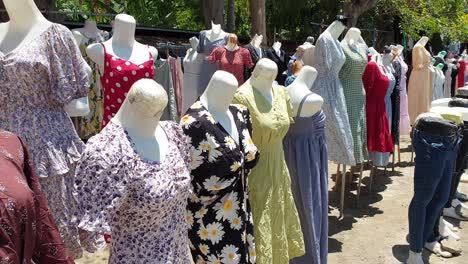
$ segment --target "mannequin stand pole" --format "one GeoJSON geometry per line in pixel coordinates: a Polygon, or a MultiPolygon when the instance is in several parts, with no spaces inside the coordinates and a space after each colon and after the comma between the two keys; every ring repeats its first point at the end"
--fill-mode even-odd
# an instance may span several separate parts
{"type": "Polygon", "coordinates": [[[397,146],[398,150],[397,148],[398,154],[398,163],[401,163],[401,152],[400,145],[398,142],[397,146]]]}
{"type": "Polygon", "coordinates": [[[345,195],[346,177],[346,164],[343,164],[343,173],[341,179],[342,179],[341,186],[341,192],[340,209],[340,214],[339,218],[342,218],[344,215],[344,201],[345,195]]]}
{"type": "Polygon", "coordinates": [[[369,192],[372,193],[373,187],[373,183],[374,179],[373,179],[375,175],[374,176],[375,172],[374,171],[376,167],[372,166],[371,169],[370,175],[370,179],[369,192]]]}
{"type": "Polygon", "coordinates": [[[334,186],[335,191],[338,191],[338,185],[340,184],[341,180],[341,174],[340,170],[341,164],[338,164],[337,167],[336,177],[335,184],[335,188],[334,186]]]}
{"type": "Polygon", "coordinates": [[[353,182],[354,168],[354,166],[350,166],[350,174],[348,180],[350,184],[353,182]]]}
{"type": "Polygon", "coordinates": [[[392,172],[396,171],[395,170],[395,159],[396,153],[395,149],[396,149],[394,146],[394,150],[392,154],[392,172]]]}
{"type": "Polygon", "coordinates": [[[357,204],[359,204],[360,197],[361,191],[361,187],[363,171],[363,161],[360,165],[360,172],[358,181],[357,198],[357,204]]]}
{"type": "Polygon", "coordinates": [[[411,158],[410,162],[413,163],[414,154],[414,150],[412,144],[410,145],[411,149],[411,158]]]}

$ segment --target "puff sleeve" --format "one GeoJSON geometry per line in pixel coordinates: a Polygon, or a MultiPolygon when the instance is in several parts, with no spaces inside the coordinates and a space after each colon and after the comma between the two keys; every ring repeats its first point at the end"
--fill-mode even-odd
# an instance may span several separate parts
{"type": "Polygon", "coordinates": [[[50,62],[50,83],[51,94],[54,100],[62,104],[67,104],[73,100],[87,96],[91,80],[86,68],[86,64],[70,30],[61,25],[58,25],[52,29],[58,32],[55,34],[51,34],[48,49],[48,54],[50,62]]]}

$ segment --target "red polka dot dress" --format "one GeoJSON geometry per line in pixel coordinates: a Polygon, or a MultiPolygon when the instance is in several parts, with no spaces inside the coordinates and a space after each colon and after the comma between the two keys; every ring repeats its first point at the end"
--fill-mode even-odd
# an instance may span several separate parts
{"type": "Polygon", "coordinates": [[[103,128],[109,123],[113,116],[117,113],[126,97],[128,92],[133,84],[137,81],[144,78],[154,79],[154,73],[155,71],[153,58],[148,46],[149,60],[140,64],[136,64],[107,53],[105,45],[101,43],[104,49],[105,56],[104,67],[104,73],[100,78],[103,89],[104,101],[104,113],[102,127],[103,128]]]}

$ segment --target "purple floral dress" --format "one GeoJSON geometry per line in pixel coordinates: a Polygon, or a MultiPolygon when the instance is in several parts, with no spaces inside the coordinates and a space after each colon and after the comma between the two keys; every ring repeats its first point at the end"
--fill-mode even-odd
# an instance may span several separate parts
{"type": "Polygon", "coordinates": [[[103,232],[112,235],[110,256],[109,263],[153,263],[186,264],[190,262],[188,231],[188,226],[185,220],[187,201],[191,191],[190,178],[190,164],[189,145],[186,138],[177,124],[171,121],[161,121],[160,124],[168,135],[169,147],[167,154],[160,162],[154,162],[143,159],[135,150],[134,144],[125,129],[121,126],[111,122],[97,135],[89,140],[76,172],[76,180],[77,194],[80,199],[80,210],[83,214],[80,228],[94,232],[103,232]]]}
{"type": "Polygon", "coordinates": [[[74,217],[76,205],[72,195],[74,168],[84,147],[84,145],[77,135],[70,118],[64,109],[65,105],[73,100],[87,96],[90,80],[86,72],[85,63],[70,31],[64,26],[57,24],[51,24],[48,29],[39,35],[32,41],[24,44],[10,52],[0,54],[0,128],[14,133],[20,136],[28,147],[43,190],[62,237],[65,243],[75,258],[80,257],[82,251],[80,243],[76,221],[74,217]]]}

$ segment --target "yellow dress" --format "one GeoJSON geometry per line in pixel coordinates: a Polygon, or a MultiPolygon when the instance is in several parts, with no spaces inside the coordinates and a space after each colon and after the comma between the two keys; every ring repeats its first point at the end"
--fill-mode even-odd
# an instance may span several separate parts
{"type": "Polygon", "coordinates": [[[283,86],[273,86],[274,97],[272,105],[256,90],[247,82],[238,89],[233,102],[247,106],[251,115],[253,127],[253,140],[260,152],[260,159],[257,165],[248,177],[248,182],[250,190],[250,200],[254,223],[254,231],[257,259],[257,264],[287,264],[291,258],[305,255],[303,236],[297,211],[291,191],[291,181],[284,154],[282,142],[293,120],[292,108],[289,95],[283,86]]]}

